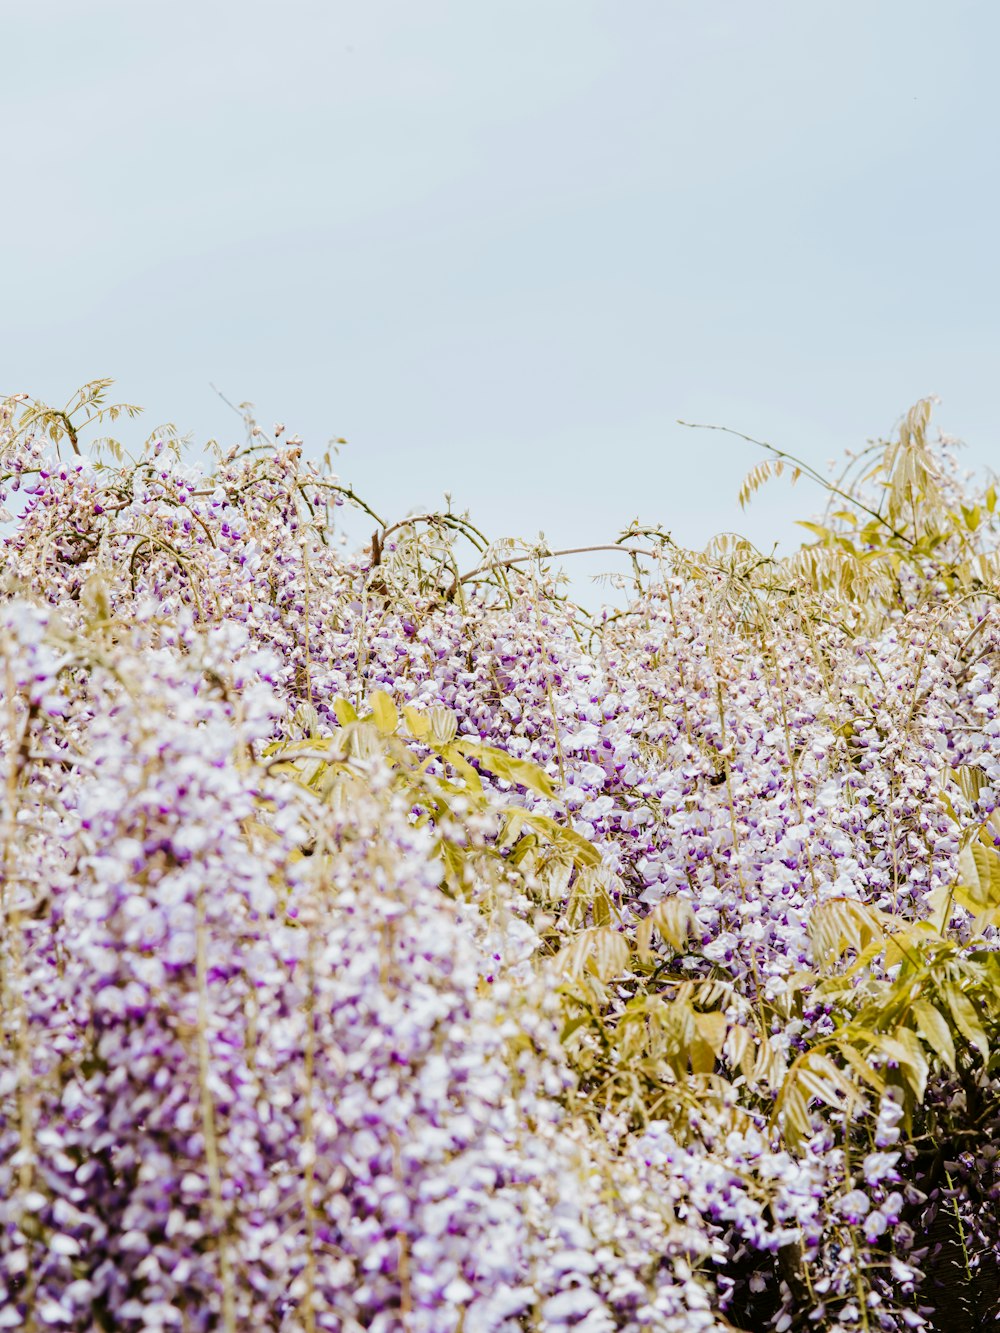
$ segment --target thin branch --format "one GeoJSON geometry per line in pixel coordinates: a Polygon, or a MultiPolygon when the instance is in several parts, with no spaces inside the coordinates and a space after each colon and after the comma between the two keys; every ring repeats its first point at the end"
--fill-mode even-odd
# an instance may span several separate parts
{"type": "Polygon", "coordinates": [[[474,546],[481,550],[486,549],[488,542],[470,523],[460,517],[445,513],[428,513],[417,515],[413,515],[400,520],[385,528],[382,534],[382,544],[393,533],[406,527],[421,523],[425,523],[431,526],[446,526],[461,533],[474,546]],[[470,532],[475,533],[477,538],[470,537],[470,532]]]}
{"type": "Polygon", "coordinates": [[[246,414],[234,405],[223,392],[216,387],[213,383],[209,382],[209,386],[222,400],[228,406],[239,416],[242,421],[246,422],[246,414]]]}
{"type": "Polygon", "coordinates": [[[766,450],[779,459],[787,461],[832,494],[836,494],[875,519],[900,540],[910,545],[914,544],[910,539],[896,529],[877,511],[869,507],[848,492],[842,490],[826,479],[814,468],[799,458],[772,445],[726,426],[704,423],[693,423],[678,419],[677,423],[687,428],[718,431],[729,434],[766,450]]]}
{"type": "Polygon", "coordinates": [[[534,561],[558,558],[569,555],[609,551],[629,554],[654,560],[658,557],[653,553],[640,548],[628,547],[617,544],[608,544],[558,550],[500,559],[488,562],[470,571],[461,577],[460,583],[467,582],[478,575],[491,570],[534,561]]]}

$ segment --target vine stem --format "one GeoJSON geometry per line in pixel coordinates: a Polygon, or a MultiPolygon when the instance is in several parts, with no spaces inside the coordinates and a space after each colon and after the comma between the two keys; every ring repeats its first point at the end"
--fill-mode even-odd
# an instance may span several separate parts
{"type": "Polygon", "coordinates": [[[307,956],[307,994],[304,1008],[307,1025],[304,1055],[305,1059],[305,1093],[303,1119],[304,1178],[303,1183],[307,1248],[306,1261],[306,1291],[303,1314],[306,1333],[315,1333],[316,1256],[315,1251],[316,1215],[314,1198],[316,1149],[314,1115],[313,1111],[316,1043],[315,1023],[316,1019],[315,990],[315,924],[310,916],[308,923],[307,956]]]}
{"type": "Polygon", "coordinates": [[[730,427],[714,424],[689,422],[679,419],[677,424],[691,429],[712,430],[728,434],[764,449],[779,459],[787,461],[831,494],[839,496],[877,521],[897,538],[910,546],[914,544],[905,534],[897,530],[877,511],[869,507],[848,492],[842,490],[822,476],[817,470],[797,457],[770,444],[745,434],[730,427]]]}
{"type": "MultiPolygon", "coordinates": [[[[1,1015],[6,1029],[8,1003],[12,1001],[14,1038],[16,1056],[20,1162],[18,1170],[18,1189],[23,1199],[33,1186],[35,1161],[33,1085],[28,1027],[22,932],[22,916],[15,903],[8,898],[8,893],[16,878],[16,871],[12,873],[16,840],[20,777],[27,759],[31,713],[26,717],[22,726],[18,728],[15,702],[17,694],[9,653],[4,653],[5,685],[8,710],[9,748],[6,779],[6,803],[3,844],[3,873],[0,877],[0,905],[2,909],[4,941],[9,949],[9,977],[7,969],[8,961],[0,951],[0,996],[3,1002],[1,1015]]],[[[27,1330],[35,1329],[34,1312],[29,1308],[27,1330]]],[[[34,1284],[34,1267],[29,1274],[29,1290],[34,1284]]]]}
{"type": "Polygon", "coordinates": [[[231,1257],[226,1230],[226,1217],[221,1188],[221,1175],[213,1100],[210,1087],[210,1055],[207,1036],[208,1011],[206,925],[203,896],[199,892],[197,900],[196,939],[196,971],[198,998],[197,1044],[202,1128],[213,1213],[217,1231],[223,1306],[223,1326],[226,1333],[237,1333],[234,1283],[231,1257]]]}
{"type": "Polygon", "coordinates": [[[633,557],[640,556],[652,560],[656,559],[655,553],[639,548],[628,547],[618,544],[601,544],[591,546],[577,547],[513,557],[508,557],[487,562],[463,575],[459,581],[465,583],[478,575],[496,569],[532,562],[539,559],[554,559],[569,555],[610,551],[626,553],[633,557]]]}
{"type": "Polygon", "coordinates": [[[947,1169],[945,1174],[949,1190],[952,1194],[951,1203],[954,1214],[960,1242],[966,1279],[971,1285],[973,1278],[965,1232],[951,1174],[947,1169]]]}

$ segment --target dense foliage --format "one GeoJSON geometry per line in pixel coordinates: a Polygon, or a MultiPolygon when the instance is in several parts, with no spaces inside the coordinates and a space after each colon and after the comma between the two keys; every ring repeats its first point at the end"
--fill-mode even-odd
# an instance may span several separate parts
{"type": "MultiPolygon", "coordinates": [[[[568,599],[547,551],[487,541],[466,517],[446,511],[388,523],[278,427],[195,467],[166,429],[130,458],[113,441],[84,447],[81,428],[116,415],[98,381],[59,413],[23,398],[5,403],[0,429],[4,527],[0,608],[2,827],[0,1122],[0,1328],[365,1330],[446,1333],[530,1330],[902,1329],[923,1327],[956,1263],[960,1292],[975,1293],[1000,1251],[1000,813],[1000,729],[997,496],[962,477],[948,442],[928,443],[928,403],[911,410],[897,439],[853,458],[801,551],[778,561],[729,536],[695,553],[638,524],[624,535],[627,606],[591,617],[568,599]],[[362,508],[376,529],[364,551],[348,555],[337,525],[342,504],[362,508]]],[[[775,472],[811,469],[774,452],[747,480],[746,496],[775,472]]]]}

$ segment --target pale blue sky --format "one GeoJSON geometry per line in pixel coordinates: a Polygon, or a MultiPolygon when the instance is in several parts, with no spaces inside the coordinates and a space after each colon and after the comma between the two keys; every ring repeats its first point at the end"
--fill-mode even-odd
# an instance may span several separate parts
{"type": "Polygon", "coordinates": [[[887,431],[917,396],[940,393],[939,425],[969,441],[969,465],[995,463],[1000,422],[997,252],[1000,6],[956,0],[327,0],[170,0],[0,0],[3,302],[0,318],[0,392],[27,391],[60,403],[86,378],[114,375],[119,394],[198,437],[239,438],[239,424],[208,386],[254,402],[265,425],[282,419],[320,453],[330,435],[347,436],[340,473],[391,515],[453,495],[493,536],[539,532],[564,545],[610,540],[636,514],[697,545],[723,527],[786,539],[819,498],[778,484],[741,518],[735,490],[757,453],[722,436],[685,432],[676,418],[720,422],[799,452],[815,464],[887,431]]]}

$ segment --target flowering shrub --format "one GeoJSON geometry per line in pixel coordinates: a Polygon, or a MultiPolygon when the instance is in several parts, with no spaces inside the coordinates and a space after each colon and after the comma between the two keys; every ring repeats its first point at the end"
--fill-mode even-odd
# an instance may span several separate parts
{"type": "MultiPolygon", "coordinates": [[[[81,427],[116,415],[98,381],[61,412],[11,399],[0,420],[4,531],[0,621],[2,816],[0,1127],[0,1328],[452,1331],[922,1328],[953,1265],[971,1292],[1000,1247],[1000,952],[1000,705],[996,491],[976,495],[947,444],[929,445],[927,404],[908,414],[898,440],[856,459],[799,553],[778,562],[731,537],[685,552],[663,530],[632,528],[617,545],[633,562],[626,607],[591,617],[567,598],[544,550],[494,543],[451,511],[388,523],[278,428],[195,468],[166,431],[129,460],[113,441],[81,453],[81,427]],[[336,524],[341,504],[364,508],[376,530],[365,550],[346,554],[336,524]]],[[[784,468],[809,469],[773,452],[745,494],[784,468]]]]}

